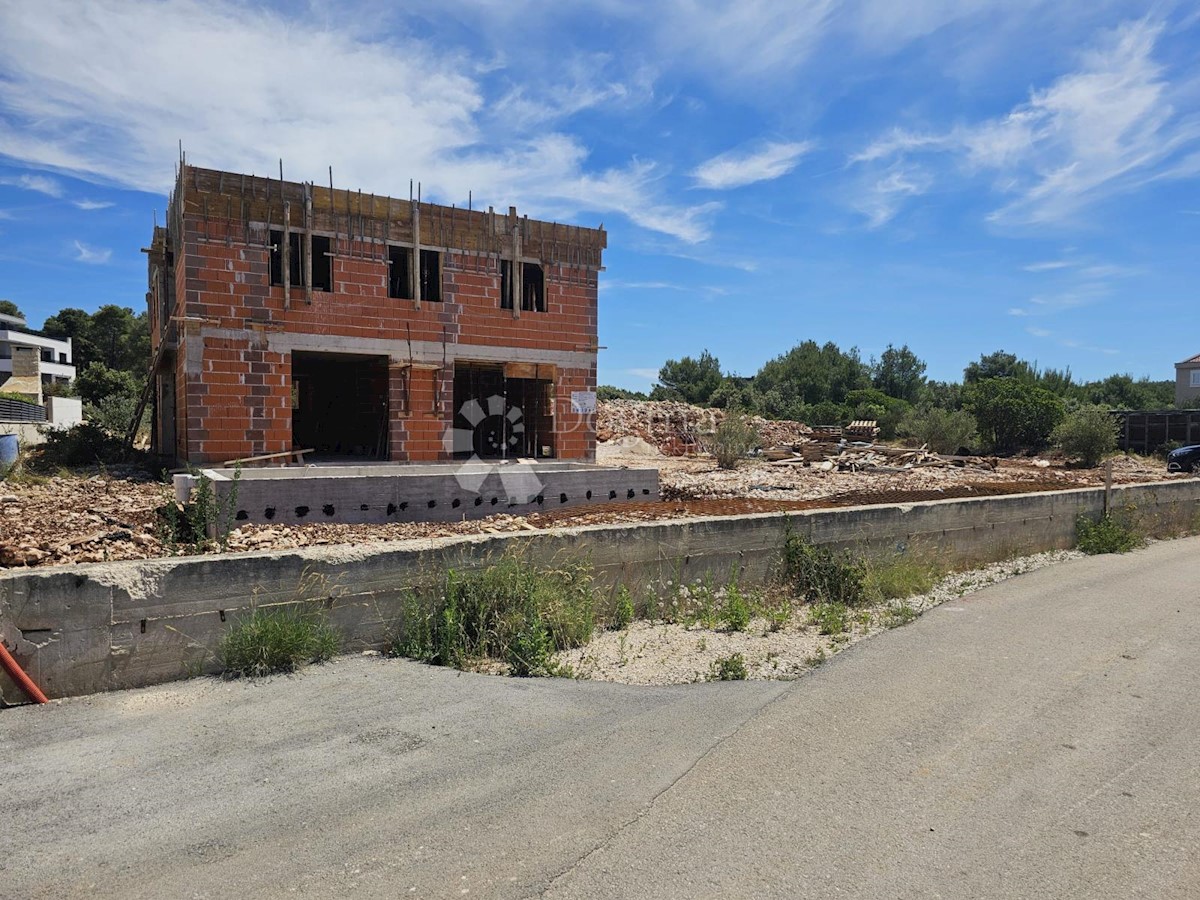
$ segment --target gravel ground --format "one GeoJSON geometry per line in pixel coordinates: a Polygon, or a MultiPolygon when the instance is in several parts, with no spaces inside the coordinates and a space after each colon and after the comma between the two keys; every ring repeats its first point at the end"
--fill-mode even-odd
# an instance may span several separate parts
{"type": "Polygon", "coordinates": [[[624,630],[599,632],[587,646],[557,654],[556,662],[570,666],[577,677],[617,683],[659,685],[690,683],[710,679],[718,660],[741,653],[750,679],[763,680],[796,678],[832,655],[878,632],[902,623],[916,614],[1020,574],[1083,555],[1078,551],[1052,551],[1013,559],[944,577],[929,593],[869,608],[852,610],[850,630],[842,635],[822,635],[810,619],[809,608],[804,606],[788,625],[774,633],[765,619],[755,618],[745,632],[731,632],[690,625],[637,621],[624,630]]]}

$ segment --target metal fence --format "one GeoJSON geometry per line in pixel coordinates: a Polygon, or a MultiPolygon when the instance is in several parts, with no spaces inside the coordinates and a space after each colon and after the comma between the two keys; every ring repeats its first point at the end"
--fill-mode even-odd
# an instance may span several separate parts
{"type": "Polygon", "coordinates": [[[45,407],[34,403],[0,397],[0,421],[22,423],[38,423],[46,421],[46,411],[45,407]]]}

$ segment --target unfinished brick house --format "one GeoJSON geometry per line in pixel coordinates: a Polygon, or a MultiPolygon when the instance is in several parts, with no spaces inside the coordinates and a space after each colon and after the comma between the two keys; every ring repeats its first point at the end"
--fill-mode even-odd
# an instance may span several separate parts
{"type": "Polygon", "coordinates": [[[154,355],[153,448],[164,456],[198,465],[312,448],[320,459],[418,461],[505,457],[593,460],[597,338],[597,281],[607,234],[597,230],[496,214],[181,165],[164,227],[156,227],[148,252],[149,306],[154,355]]]}

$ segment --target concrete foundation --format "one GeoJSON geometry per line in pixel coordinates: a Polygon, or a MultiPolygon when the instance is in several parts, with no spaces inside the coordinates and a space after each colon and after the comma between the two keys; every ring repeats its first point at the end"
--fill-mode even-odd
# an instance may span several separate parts
{"type": "MultiPolygon", "coordinates": [[[[59,697],[154,684],[217,670],[219,641],[238,616],[252,607],[298,604],[324,609],[343,634],[345,651],[383,647],[394,630],[407,592],[414,583],[446,570],[478,568],[509,552],[522,552],[534,560],[589,559],[601,586],[627,585],[637,592],[673,581],[726,580],[735,572],[748,585],[769,578],[778,563],[780,546],[789,527],[817,542],[851,547],[873,555],[933,554],[949,566],[968,566],[1028,553],[1074,546],[1076,517],[1100,515],[1106,501],[1103,489],[1082,490],[912,504],[586,527],[513,535],[487,535],[263,553],[250,553],[14,571],[0,575],[0,636],[49,697],[59,697]]],[[[1113,488],[1110,505],[1150,534],[1167,535],[1195,531],[1200,523],[1200,479],[1113,488]]],[[[22,700],[11,684],[0,684],[5,699],[22,700]]]]}
{"type": "MultiPolygon", "coordinates": [[[[433,521],[460,521],[506,512],[518,514],[587,505],[656,500],[660,497],[657,469],[621,469],[569,462],[536,462],[522,460],[507,462],[472,462],[436,464],[295,467],[241,470],[206,470],[201,474],[210,480],[218,501],[233,523],[298,524],[313,522],[369,523],[433,521]]],[[[176,475],[176,495],[183,503],[197,483],[198,476],[176,475]]]]}

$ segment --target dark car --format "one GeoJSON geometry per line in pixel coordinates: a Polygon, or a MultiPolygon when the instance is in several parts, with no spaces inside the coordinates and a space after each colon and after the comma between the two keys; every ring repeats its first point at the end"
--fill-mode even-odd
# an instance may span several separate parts
{"type": "Polygon", "coordinates": [[[1170,452],[1167,457],[1167,468],[1169,472],[1194,472],[1200,469],[1200,445],[1193,445],[1179,448],[1170,452]]]}

